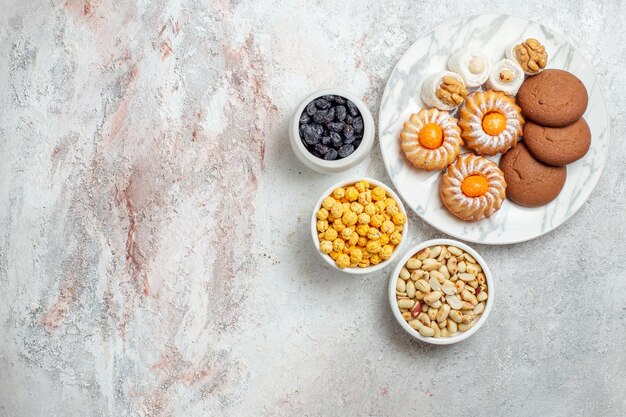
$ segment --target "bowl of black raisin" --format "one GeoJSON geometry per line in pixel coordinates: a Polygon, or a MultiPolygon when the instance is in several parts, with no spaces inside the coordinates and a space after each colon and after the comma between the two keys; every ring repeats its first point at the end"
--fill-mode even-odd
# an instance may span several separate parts
{"type": "Polygon", "coordinates": [[[334,173],[346,170],[363,160],[370,151],[374,140],[374,124],[372,115],[363,101],[352,93],[342,89],[332,88],[316,92],[307,97],[298,107],[290,124],[290,141],[295,153],[301,161],[310,168],[321,173],[334,173]]]}

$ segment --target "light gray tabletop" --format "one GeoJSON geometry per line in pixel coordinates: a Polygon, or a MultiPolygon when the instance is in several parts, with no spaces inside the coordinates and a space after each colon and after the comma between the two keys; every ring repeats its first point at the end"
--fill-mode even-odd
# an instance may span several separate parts
{"type": "MultiPolygon", "coordinates": [[[[618,1],[383,2],[225,1],[0,0],[0,331],[0,417],[61,416],[505,416],[626,416],[626,72],[626,8],[618,1]],[[393,265],[367,276],[347,276],[322,263],[310,240],[309,217],[320,192],[346,176],[369,176],[389,183],[377,144],[367,160],[343,175],[317,175],[299,163],[289,146],[286,121],[299,101],[314,90],[336,84],[364,97],[376,117],[384,85],[397,60],[421,33],[450,18],[478,12],[500,12],[529,17],[566,35],[593,67],[604,92],[610,116],[612,145],[604,173],[587,203],[565,225],[533,241],[507,246],[473,245],[489,263],[498,290],[490,320],[470,339],[450,347],[427,346],[412,340],[392,318],[385,290],[393,265]]],[[[410,244],[444,235],[411,214],[410,244]]]]}

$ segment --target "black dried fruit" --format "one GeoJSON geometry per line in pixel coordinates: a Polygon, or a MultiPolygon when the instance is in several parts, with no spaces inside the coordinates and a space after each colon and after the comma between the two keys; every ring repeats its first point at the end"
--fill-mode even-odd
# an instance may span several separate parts
{"type": "Polygon", "coordinates": [[[318,123],[328,123],[332,122],[335,116],[335,108],[331,108],[327,110],[318,110],[316,114],[312,118],[318,123]]]}
{"type": "Polygon", "coordinates": [[[342,136],[335,132],[330,132],[329,136],[331,140],[333,146],[337,148],[341,146],[343,142],[342,136]]]}
{"type": "Polygon", "coordinates": [[[335,108],[330,108],[326,117],[326,123],[329,123],[333,121],[335,117],[336,112],[335,108]]]}
{"type": "Polygon", "coordinates": [[[317,111],[317,109],[314,102],[310,102],[306,107],[306,112],[309,116],[313,116],[317,111]]]}
{"type": "Polygon", "coordinates": [[[320,140],[318,135],[314,128],[310,125],[304,125],[303,128],[303,137],[302,139],[304,140],[305,144],[312,146],[312,145],[316,145],[319,141],[320,140]]]}
{"type": "Polygon", "coordinates": [[[328,152],[330,148],[329,147],[322,144],[319,144],[315,145],[315,152],[316,150],[319,154],[324,155],[328,152]]]}
{"type": "Polygon", "coordinates": [[[346,119],[347,111],[345,107],[346,106],[340,105],[335,107],[336,113],[335,119],[338,121],[342,122],[343,121],[346,119]]]}
{"type": "Polygon", "coordinates": [[[314,101],[315,105],[318,109],[326,109],[330,108],[331,104],[331,103],[323,98],[319,98],[314,101]]]}
{"type": "Polygon", "coordinates": [[[324,128],[322,125],[314,123],[315,124],[311,124],[312,127],[315,131],[318,136],[321,136],[324,132],[325,129],[324,128]]]}
{"type": "Polygon", "coordinates": [[[353,145],[349,144],[343,146],[339,149],[338,154],[341,158],[344,158],[350,155],[354,152],[355,149],[353,145]]]}
{"type": "Polygon", "coordinates": [[[323,159],[328,160],[334,160],[337,158],[338,154],[338,152],[334,149],[329,149],[327,153],[324,155],[323,159]]]}
{"type": "Polygon", "coordinates": [[[355,117],[359,115],[359,111],[355,104],[349,100],[347,100],[346,103],[348,108],[348,112],[349,112],[351,116],[355,117]]]}
{"type": "Polygon", "coordinates": [[[345,137],[352,136],[354,136],[354,129],[351,124],[346,124],[343,129],[343,133],[345,137]]]}
{"type": "Polygon", "coordinates": [[[340,122],[332,122],[327,125],[327,126],[329,130],[336,132],[340,132],[344,129],[345,125],[344,123],[340,122]]]}
{"type": "Polygon", "coordinates": [[[344,97],[332,95],[326,95],[317,98],[308,104],[300,116],[299,123],[299,131],[301,140],[309,152],[316,157],[327,160],[334,160],[344,158],[352,154],[361,143],[363,135],[363,118],[354,103],[344,97]]]}
{"type": "Polygon", "coordinates": [[[353,123],[354,131],[358,133],[362,132],[363,130],[364,125],[363,124],[363,120],[361,116],[355,118],[353,123]]]}
{"type": "Polygon", "coordinates": [[[326,110],[318,110],[313,116],[313,120],[318,123],[323,123],[323,121],[324,121],[328,111],[326,110]]]}

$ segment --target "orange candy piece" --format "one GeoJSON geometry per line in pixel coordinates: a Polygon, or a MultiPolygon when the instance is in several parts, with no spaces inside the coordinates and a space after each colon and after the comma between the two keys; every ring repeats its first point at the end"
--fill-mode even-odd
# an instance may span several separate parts
{"type": "Polygon", "coordinates": [[[487,191],[489,186],[487,178],[482,175],[470,175],[463,180],[461,185],[461,189],[464,194],[469,197],[478,197],[484,195],[487,191]]]}
{"type": "Polygon", "coordinates": [[[419,133],[419,141],[421,145],[429,149],[434,149],[438,148],[442,145],[443,141],[443,132],[441,128],[438,124],[434,123],[428,123],[423,126],[419,133]]]}
{"type": "Polygon", "coordinates": [[[482,121],[482,128],[488,135],[493,136],[497,136],[505,130],[506,126],[506,120],[505,116],[501,113],[496,111],[492,111],[484,115],[482,121]]]}

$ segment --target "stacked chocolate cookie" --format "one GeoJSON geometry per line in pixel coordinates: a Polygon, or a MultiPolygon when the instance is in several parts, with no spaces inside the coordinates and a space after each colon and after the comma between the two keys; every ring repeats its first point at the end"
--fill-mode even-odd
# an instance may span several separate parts
{"type": "Polygon", "coordinates": [[[530,208],[544,205],[555,199],[563,188],[566,178],[566,165],[583,157],[589,149],[591,141],[591,133],[588,125],[582,117],[587,107],[588,95],[583,83],[574,75],[566,71],[555,69],[549,69],[526,79],[517,94],[517,102],[521,109],[526,120],[523,130],[523,141],[506,153],[500,161],[500,167],[504,173],[507,186],[507,196],[516,203],[530,208]]]}

